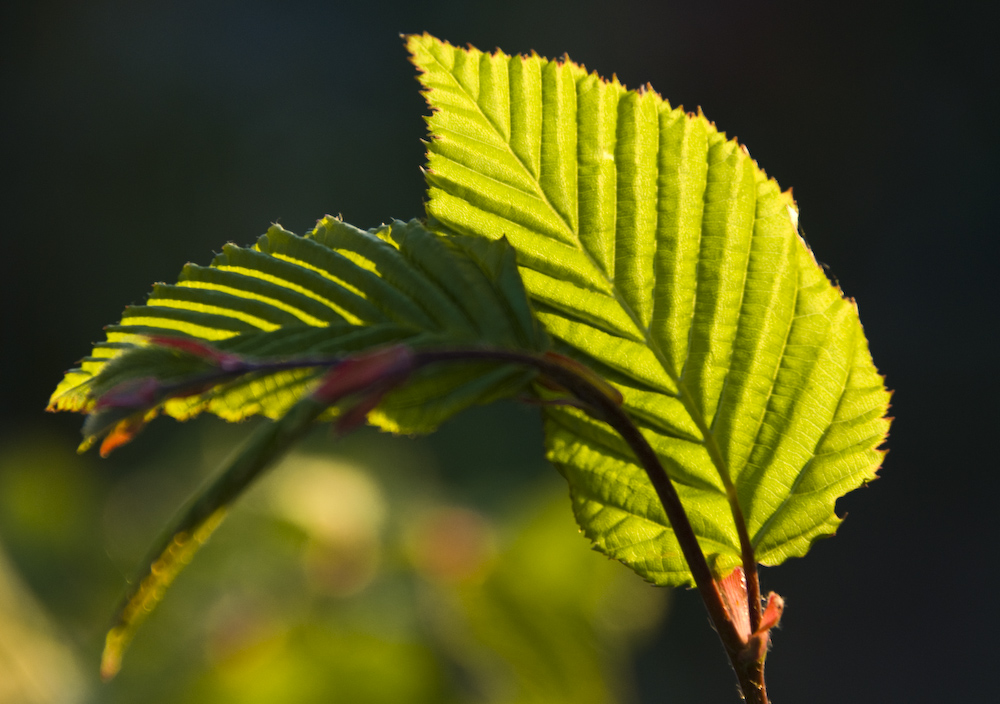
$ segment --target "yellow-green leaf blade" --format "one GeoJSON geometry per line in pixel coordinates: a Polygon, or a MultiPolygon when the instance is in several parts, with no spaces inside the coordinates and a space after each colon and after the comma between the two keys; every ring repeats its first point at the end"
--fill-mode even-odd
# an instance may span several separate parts
{"type": "MultiPolygon", "coordinates": [[[[717,130],[704,116],[672,108],[652,90],[628,91],[569,62],[460,49],[424,34],[407,40],[432,110],[428,151],[429,212],[436,228],[489,239],[509,237],[541,321],[563,351],[590,365],[623,391],[626,409],[647,433],[658,433],[656,449],[675,483],[704,493],[685,505],[707,557],[721,571],[740,563],[737,528],[745,533],[768,565],[804,551],[815,538],[835,530],[834,504],[838,496],[875,477],[888,398],[874,369],[853,305],[829,282],[798,234],[795,203],[754,163],[746,149],[717,130]],[[693,442],[702,448],[698,459],[678,464],[675,456],[693,442]],[[464,75],[490,76],[491,92],[483,94],[464,75]],[[853,390],[864,376],[866,393],[853,390]]],[[[677,553],[670,529],[627,497],[649,495],[648,481],[626,453],[611,452],[593,424],[567,425],[563,411],[552,411],[548,428],[549,457],[568,475],[580,524],[596,545],[659,584],[690,583],[690,574],[662,556],[677,553]]]]}

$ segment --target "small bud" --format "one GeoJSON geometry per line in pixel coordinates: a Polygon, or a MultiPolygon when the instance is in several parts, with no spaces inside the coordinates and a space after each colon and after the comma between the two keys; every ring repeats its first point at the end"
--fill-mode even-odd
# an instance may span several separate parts
{"type": "Polygon", "coordinates": [[[770,630],[777,626],[783,613],[784,605],[783,598],[773,592],[769,592],[759,628],[751,635],[740,657],[742,661],[749,661],[762,662],[766,656],[770,641],[770,630]]]}
{"type": "Polygon", "coordinates": [[[784,599],[774,592],[769,592],[767,599],[765,609],[762,615],[761,621],[758,633],[767,631],[777,626],[783,613],[784,605],[784,599]]]}

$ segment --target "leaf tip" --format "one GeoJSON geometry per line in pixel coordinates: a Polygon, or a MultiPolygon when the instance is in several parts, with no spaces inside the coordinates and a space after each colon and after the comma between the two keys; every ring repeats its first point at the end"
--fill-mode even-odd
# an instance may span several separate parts
{"type": "Polygon", "coordinates": [[[125,628],[118,626],[108,632],[105,639],[105,645],[101,656],[100,675],[102,681],[107,682],[111,680],[120,672],[123,654],[128,642],[128,636],[125,628]]]}
{"type": "Polygon", "coordinates": [[[404,34],[400,35],[404,40],[405,46],[410,55],[409,59],[418,69],[422,73],[426,73],[426,68],[420,64],[418,54],[429,51],[431,46],[435,44],[445,47],[451,46],[449,43],[435,37],[426,31],[422,33],[404,34]]]}
{"type": "MultiPolygon", "coordinates": [[[[116,449],[130,442],[143,428],[146,424],[145,418],[140,415],[127,418],[116,425],[101,442],[99,453],[102,458],[106,458],[116,449]]],[[[88,438],[80,446],[84,451],[92,445],[96,438],[88,438]]]]}

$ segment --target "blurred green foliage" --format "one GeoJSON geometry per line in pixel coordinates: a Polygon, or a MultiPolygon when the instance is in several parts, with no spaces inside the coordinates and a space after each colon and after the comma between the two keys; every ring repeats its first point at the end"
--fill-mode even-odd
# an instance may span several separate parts
{"type": "Polygon", "coordinates": [[[73,442],[40,434],[3,438],[0,447],[0,703],[143,703],[402,702],[592,703],[631,701],[630,650],[661,621],[668,596],[591,550],[574,525],[564,483],[541,459],[540,438],[522,432],[510,406],[453,421],[437,436],[413,440],[366,431],[337,442],[319,430],[253,489],[178,581],[136,641],[121,675],[108,685],[98,682],[97,665],[105,627],[129,574],[171,514],[245,433],[247,428],[203,421],[159,431],[120,457],[107,462],[73,454],[73,442]],[[479,458],[468,450],[478,442],[479,458]]]}

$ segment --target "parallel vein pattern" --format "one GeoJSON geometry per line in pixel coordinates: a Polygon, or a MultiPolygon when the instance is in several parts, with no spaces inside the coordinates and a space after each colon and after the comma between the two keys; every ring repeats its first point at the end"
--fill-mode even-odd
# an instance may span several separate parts
{"type": "MultiPolygon", "coordinates": [[[[228,244],[209,266],[186,264],[176,284],[157,284],[145,304],[127,308],[118,324],[106,327],[107,339],[63,379],[50,400],[50,410],[91,411],[96,388],[107,388],[134,375],[173,375],[182,379],[191,372],[165,352],[163,369],[146,368],[150,355],[133,370],[123,354],[145,346],[150,335],[185,336],[209,342],[221,350],[256,358],[332,356],[403,342],[414,346],[476,344],[544,351],[549,341],[532,317],[516,267],[513,252],[506,243],[460,237],[442,240],[414,221],[363,231],[328,216],[303,238],[274,225],[249,248],[228,244]]],[[[512,368],[470,364],[443,370],[426,370],[385,400],[368,418],[387,429],[400,432],[428,432],[447,416],[471,404],[485,402],[518,388],[531,376],[512,368]]],[[[277,419],[298,401],[320,373],[309,368],[246,376],[191,396],[167,401],[162,411],[183,420],[206,410],[231,421],[259,413],[277,419]]]]}
{"type": "MultiPolygon", "coordinates": [[[[570,62],[460,49],[423,34],[407,40],[432,110],[427,171],[431,225],[443,231],[510,241],[538,316],[559,345],[616,384],[677,485],[703,548],[721,576],[741,561],[736,519],[741,512],[759,562],[772,565],[805,552],[815,539],[833,533],[839,521],[833,509],[837,497],[873,478],[880,463],[888,396],[872,363],[854,305],[830,284],[797,233],[795,203],[751,159],[746,150],[701,116],[674,109],[652,90],[628,91],[615,80],[605,81],[570,62]]],[[[548,454],[569,479],[578,521],[599,549],[627,563],[649,580],[663,584],[690,583],[690,575],[654,492],[624,446],[607,429],[571,409],[547,411],[548,454]]]]}

